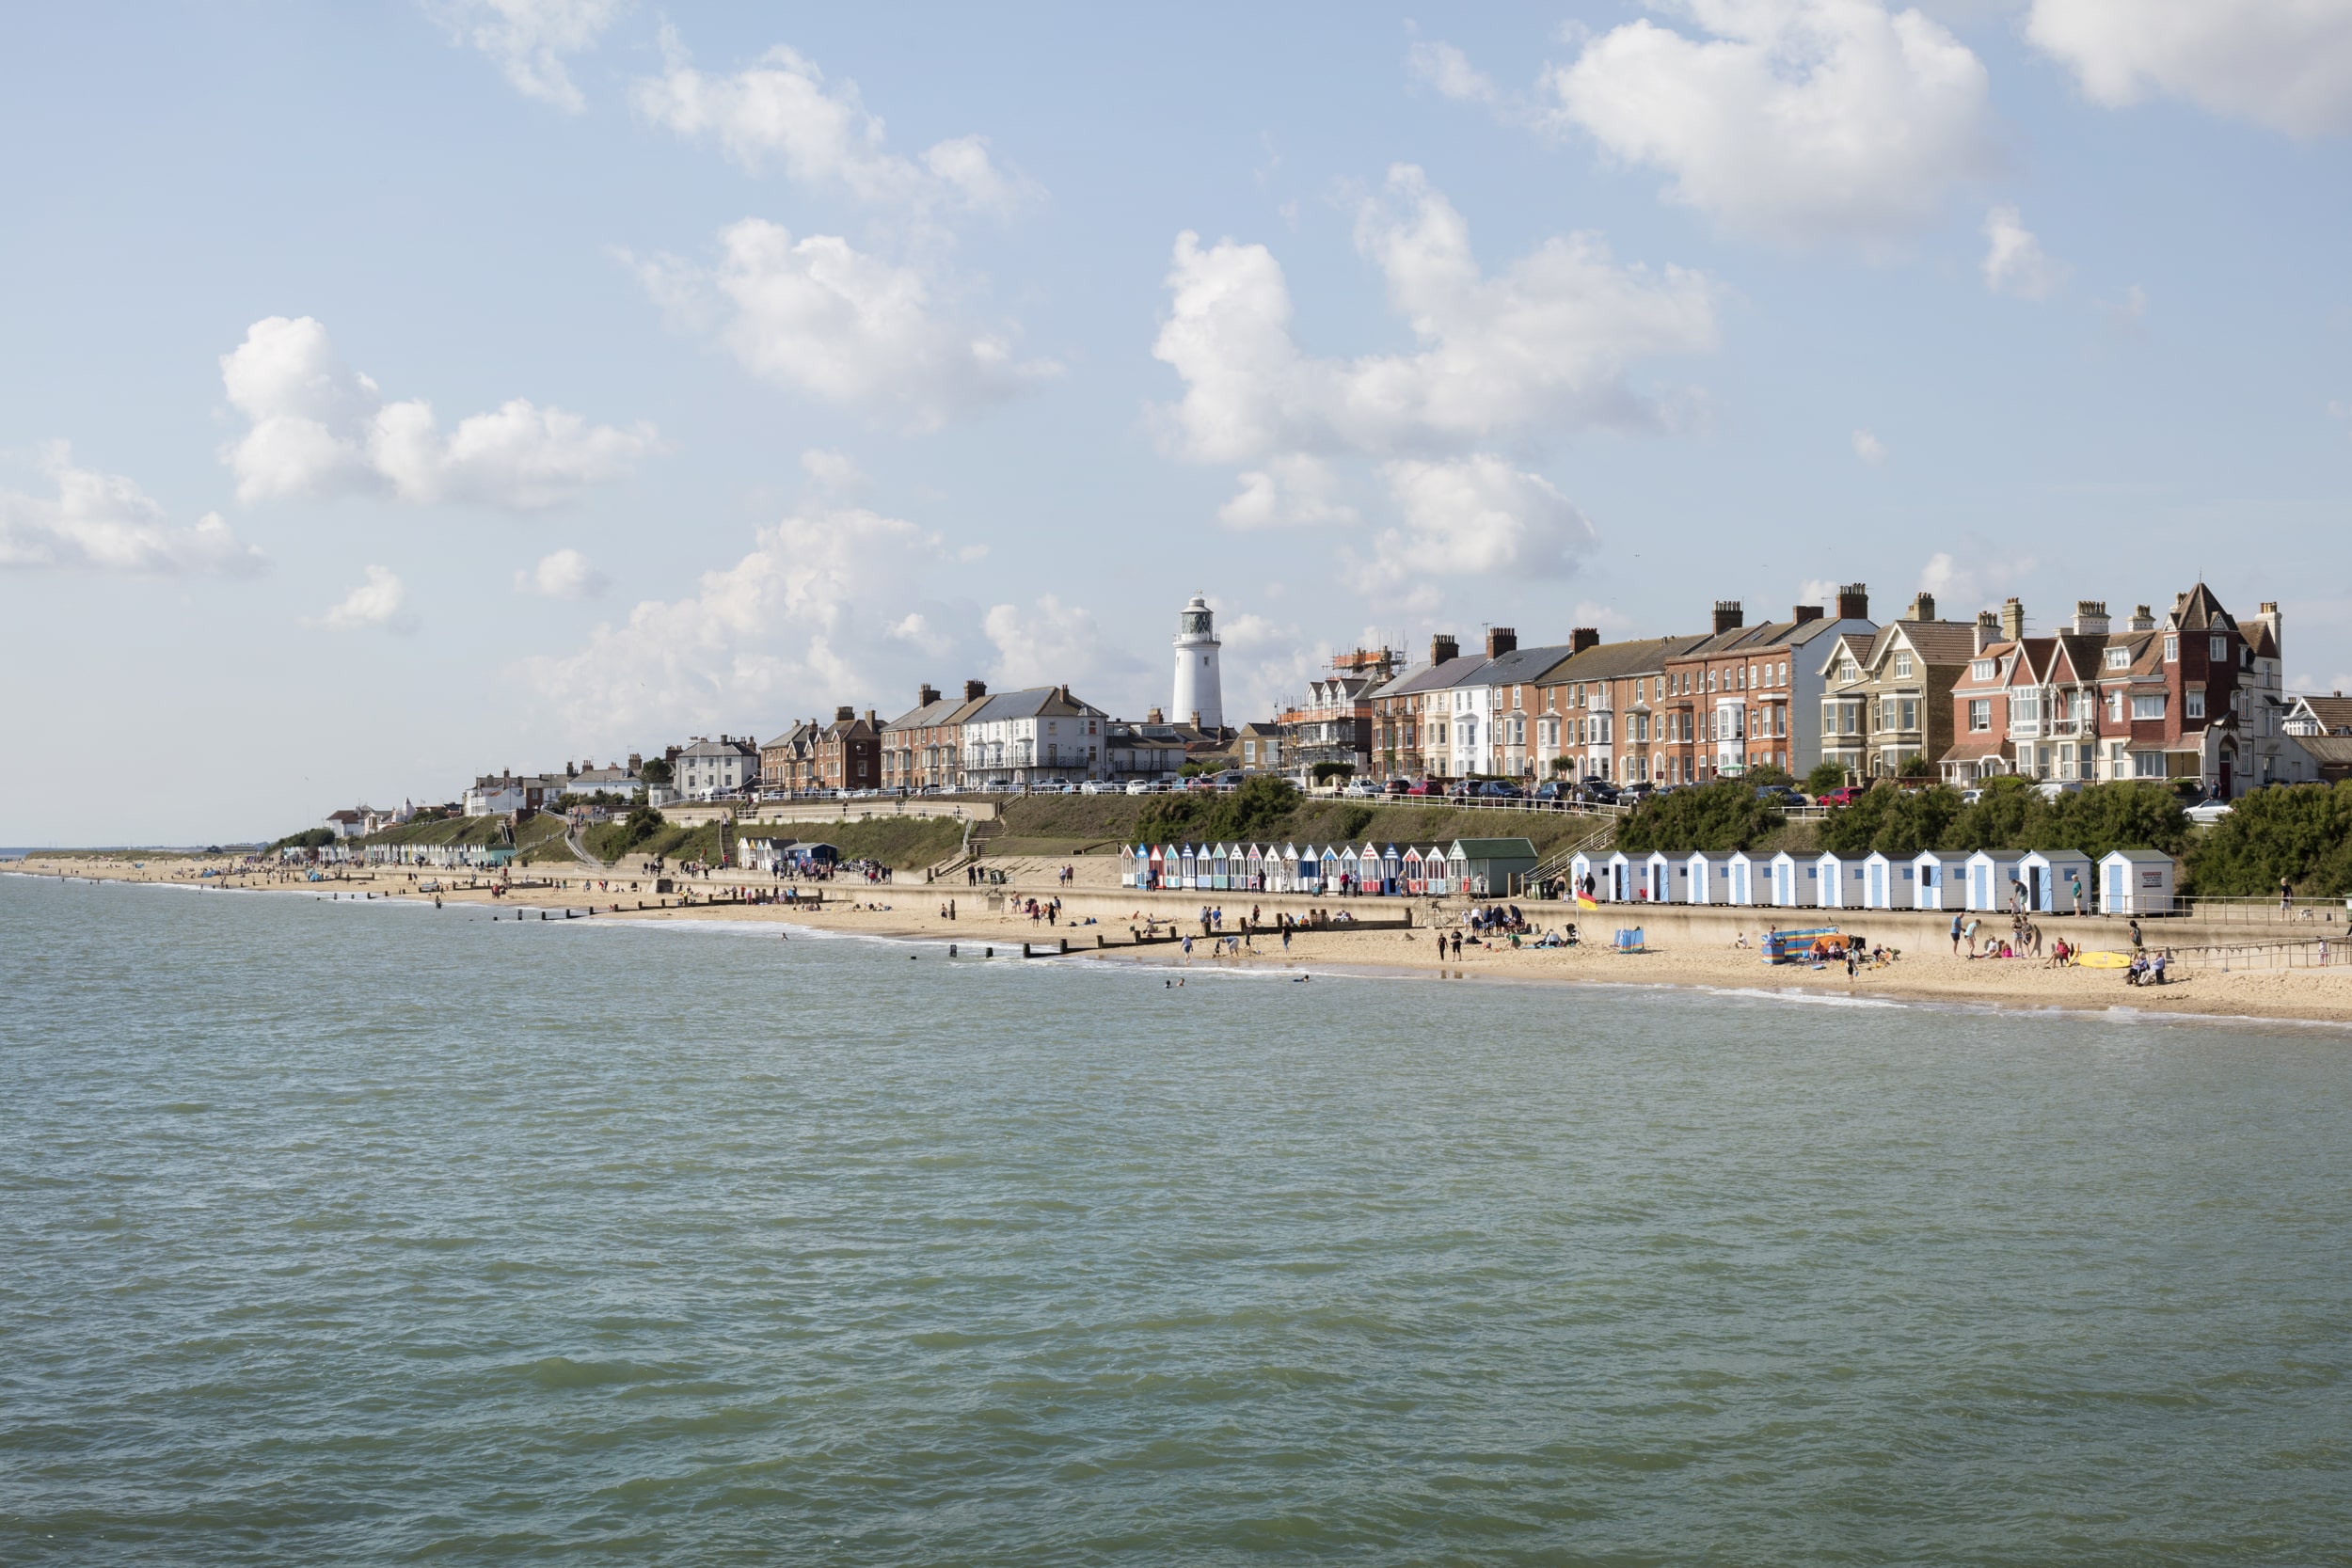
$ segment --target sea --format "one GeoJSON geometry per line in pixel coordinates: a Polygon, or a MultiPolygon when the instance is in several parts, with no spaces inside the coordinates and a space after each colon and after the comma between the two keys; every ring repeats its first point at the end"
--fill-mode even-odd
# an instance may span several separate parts
{"type": "Polygon", "coordinates": [[[0,1563],[2302,1564],[2352,1560],[2352,1035],[2329,1028],[1787,1000],[1764,994],[1049,961],[755,927],[493,921],[471,909],[0,878],[0,1563]]]}

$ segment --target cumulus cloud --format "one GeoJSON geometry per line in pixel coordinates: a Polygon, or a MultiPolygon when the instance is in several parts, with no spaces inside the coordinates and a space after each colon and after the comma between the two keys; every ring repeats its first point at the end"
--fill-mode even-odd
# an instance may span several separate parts
{"type": "Polygon", "coordinates": [[[817,483],[831,493],[849,493],[864,487],[867,478],[848,454],[837,450],[810,449],[803,451],[800,460],[803,470],[817,483]]]}
{"type": "Polygon", "coordinates": [[[1192,231],[1179,235],[1168,277],[1172,304],[1152,352],[1185,382],[1184,397],[1167,416],[1177,448],[1197,461],[1249,463],[1276,452],[1351,450],[1378,453],[1464,448],[1490,438],[1604,424],[1659,424],[1661,406],[1630,385],[1631,366],[1649,356],[1707,352],[1715,342],[1712,285],[1693,271],[1617,265],[1596,236],[1555,237],[1494,277],[1482,273],[1461,215],[1415,166],[1393,167],[1383,195],[1361,204],[1355,243],[1384,274],[1391,308],[1408,320],[1420,347],[1414,352],[1334,359],[1307,355],[1291,336],[1292,303],[1281,266],[1264,246],[1226,240],[1205,247],[1192,231]]]}
{"type": "Polygon", "coordinates": [[[829,83],[817,64],[787,46],[771,49],[756,64],[731,74],[695,71],[672,28],[664,27],[665,71],[637,83],[632,100],[641,117],[689,140],[710,140],[732,161],[752,174],[776,169],[803,184],[839,187],[865,203],[921,213],[940,206],[1002,214],[1015,209],[1030,193],[1027,183],[996,166],[983,139],[973,135],[942,140],[914,160],[886,150],[883,122],[866,109],[854,82],[829,83]]]}
{"type": "Polygon", "coordinates": [[[600,36],[627,8],[628,0],[426,0],[426,9],[448,29],[454,42],[471,47],[499,63],[508,82],[526,96],[577,114],[585,102],[567,72],[564,56],[593,48],[600,36]]]}
{"type": "Polygon", "coordinates": [[[1245,531],[1272,528],[1356,523],[1359,514],[1339,499],[1340,481],[1329,464],[1308,453],[1284,453],[1270,458],[1263,468],[1240,474],[1241,490],[1218,510],[1219,519],[1229,527],[1245,531]]]}
{"type": "Polygon", "coordinates": [[[2245,119],[2302,138],[2352,130],[2352,6],[2332,0],[2034,0],[2025,31],[2032,43],[2074,71],[2088,98],[2106,107],[2123,106],[2158,94],[2185,99],[2212,113],[2245,119]]]}
{"type": "Polygon", "coordinates": [[[248,576],[266,570],[269,562],[258,548],[240,542],[217,514],[207,514],[192,528],[171,526],[163,508],[131,479],[75,467],[68,444],[59,440],[43,447],[38,468],[56,484],[54,498],[0,490],[0,570],[50,569],[154,576],[199,575],[248,576]]]}
{"type": "Polygon", "coordinates": [[[1476,69],[1458,47],[1442,41],[1416,41],[1407,52],[1407,68],[1413,77],[1445,97],[1458,102],[1489,104],[1499,102],[1502,96],[1494,81],[1476,69]]]}
{"type": "Polygon", "coordinates": [[[1051,361],[1019,359],[1009,338],[955,323],[937,308],[922,273],[858,249],[838,236],[812,235],[799,239],[777,224],[748,217],[722,230],[717,266],[706,269],[669,256],[631,263],[644,286],[681,329],[712,332],[746,371],[769,382],[832,403],[887,413],[913,430],[930,430],[998,403],[1057,372],[1051,361]]]}
{"type": "Polygon", "coordinates": [[[940,678],[941,669],[978,669],[987,654],[968,610],[922,599],[927,575],[954,560],[944,539],[910,522],[850,507],[797,514],[758,531],[752,549],[731,566],[704,574],[696,593],[681,599],[642,601],[622,623],[599,626],[579,652],[523,660],[518,674],[585,736],[622,742],[647,724],[676,732],[763,716],[826,713],[840,701],[887,704],[893,693],[911,699],[916,681],[940,678]]]}
{"type": "Polygon", "coordinates": [[[996,653],[991,678],[996,689],[1016,689],[1051,684],[1072,684],[1074,694],[1116,713],[1132,693],[1146,667],[1132,655],[1107,641],[1094,614],[1083,605],[1070,605],[1049,593],[1025,607],[1005,603],[992,607],[982,619],[982,630],[996,653]]]}
{"type": "Polygon", "coordinates": [[[1545,74],[1551,124],[1584,132],[1615,158],[1668,174],[1667,199],[1706,212],[1729,231],[1785,244],[1849,242],[1874,248],[1904,238],[1934,222],[1951,187],[1987,173],[1996,161],[1985,69],[1947,29],[1915,8],[1890,13],[1881,0],[1672,0],[1661,7],[1688,18],[1701,37],[1639,19],[1585,41],[1576,60],[1545,74]]]}
{"type": "Polygon", "coordinates": [[[594,568],[585,556],[576,549],[564,547],[542,558],[532,570],[516,573],[516,591],[559,600],[581,600],[600,596],[610,585],[610,578],[594,568]]]}
{"type": "Polygon", "coordinates": [[[592,485],[624,477],[662,444],[651,425],[592,426],[580,416],[517,398],[490,412],[469,416],[445,436],[429,404],[419,399],[386,404],[374,381],[338,361],[325,325],[313,318],[271,317],[253,324],[242,343],[220,360],[228,401],[250,421],[246,434],[224,452],[243,501],[373,491],[421,503],[461,501],[530,511],[556,504],[592,485]]]}
{"type": "Polygon", "coordinates": [[[1359,563],[1352,575],[1359,590],[1385,601],[1413,605],[1435,602],[1431,579],[1465,577],[1563,578],[1570,574],[1597,539],[1593,525],[1569,499],[1542,476],[1519,470],[1498,455],[1479,454],[1456,460],[1399,460],[1381,467],[1404,526],[1378,534],[1369,560],[1359,563]]]}
{"type": "Polygon", "coordinates": [[[2031,576],[2038,562],[2036,558],[2010,555],[1988,540],[1972,538],[1964,541],[1962,553],[1937,552],[1931,555],[1920,572],[1917,588],[1940,599],[1939,614],[1947,619],[1963,619],[1969,613],[1961,607],[1985,604],[2012,591],[2031,576]]]}
{"type": "Polygon", "coordinates": [[[418,618],[406,609],[406,592],[399,577],[381,565],[370,564],[365,569],[365,580],[315,620],[305,623],[320,629],[342,632],[378,628],[402,636],[417,630],[418,618]]]}
{"type": "Polygon", "coordinates": [[[1865,463],[1875,466],[1883,463],[1887,457],[1887,450],[1882,441],[1867,430],[1856,429],[1851,434],[1851,445],[1856,456],[1865,463]]]}
{"type": "Polygon", "coordinates": [[[1981,268],[1987,288],[1994,292],[2037,301],[2051,297],[2063,284],[2070,269],[2045,254],[2035,235],[2025,227],[2018,208],[2009,205],[1991,208],[1982,229],[1989,245],[1981,268]]]}

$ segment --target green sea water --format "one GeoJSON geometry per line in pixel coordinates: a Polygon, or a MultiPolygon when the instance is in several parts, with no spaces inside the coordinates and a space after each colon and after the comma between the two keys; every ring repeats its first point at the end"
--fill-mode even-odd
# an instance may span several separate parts
{"type": "Polygon", "coordinates": [[[1087,961],[950,960],[939,947],[722,929],[492,922],[466,911],[0,878],[0,1563],[2311,1563],[2352,1560],[2352,1037],[2332,1030],[1791,1003],[1761,997],[1407,979],[1194,976],[1087,961]]]}

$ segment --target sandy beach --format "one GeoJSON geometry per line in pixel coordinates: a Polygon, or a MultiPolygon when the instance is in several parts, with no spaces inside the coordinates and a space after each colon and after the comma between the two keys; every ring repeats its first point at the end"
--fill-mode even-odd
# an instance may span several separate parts
{"type": "MultiPolygon", "coordinates": [[[[1581,985],[1662,985],[1799,996],[2101,1012],[2110,1010],[2352,1024],[2352,960],[2319,968],[2226,968],[2191,964],[2164,987],[2128,987],[2117,969],[2049,968],[2040,959],[1970,959],[1951,955],[1948,941],[1911,942],[1895,962],[1848,974],[1843,966],[1767,965],[1754,949],[1694,934],[1655,941],[1647,952],[1621,955],[1605,946],[1605,934],[1627,911],[1606,910],[1582,921],[1588,942],[1565,950],[1466,942],[1459,958],[1438,951],[1436,930],[1419,923],[1411,929],[1295,931],[1286,952],[1278,933],[1260,930],[1240,957],[1212,958],[1211,943],[1131,945],[1130,934],[1149,907],[1161,920],[1193,914],[1204,900],[1224,904],[1231,932],[1251,903],[1247,894],[1138,895],[1098,886],[1068,892],[1073,916],[1054,925],[1017,911],[1025,898],[1050,899],[1052,886],[980,890],[914,883],[827,882],[821,906],[735,903],[727,881],[680,881],[693,901],[655,895],[651,875],[641,869],[591,876],[578,866],[542,868],[548,885],[518,885],[494,896],[487,879],[356,866],[314,884],[289,871],[237,874],[230,861],[77,856],[31,857],[0,868],[33,875],[166,883],[339,899],[433,901],[423,886],[437,880],[443,907],[470,907],[504,918],[610,918],[666,922],[719,920],[774,924],[783,941],[798,929],[970,944],[1018,954],[1025,942],[1041,954],[1068,939],[1072,956],[1188,971],[1241,968],[1581,985]],[[1136,904],[1132,920],[1109,909],[1120,901],[1136,904]]],[[[1741,924],[1752,945],[1768,925],[1818,924],[1818,911],[1758,911],[1741,924]]],[[[1414,920],[1452,926],[1463,906],[1415,901],[1414,920]]],[[[1401,915],[1405,900],[1361,900],[1350,907],[1365,916],[1401,915]]],[[[2095,950],[2115,945],[2103,931],[2053,930],[2095,950]]]]}

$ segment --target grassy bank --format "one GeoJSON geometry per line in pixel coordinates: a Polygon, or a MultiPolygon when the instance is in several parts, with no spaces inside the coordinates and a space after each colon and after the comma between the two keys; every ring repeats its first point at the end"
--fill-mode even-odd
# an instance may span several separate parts
{"type": "MultiPolygon", "coordinates": [[[[1299,844],[1362,843],[1428,844],[1468,837],[1527,837],[1544,856],[1586,837],[1598,828],[1597,818],[1563,813],[1520,813],[1456,808],[1444,805],[1302,797],[1289,810],[1266,819],[1252,838],[1299,844]]],[[[983,838],[989,852],[1052,856],[1107,851],[1136,839],[1145,811],[1172,798],[1164,796],[1018,797],[1005,803],[1001,823],[983,838]]]]}
{"type": "MultiPolygon", "coordinates": [[[[355,842],[358,848],[377,846],[421,846],[490,847],[505,844],[507,821],[501,816],[447,818],[407,823],[355,842]]],[[[513,842],[517,860],[527,863],[544,862],[572,862],[575,858],[564,842],[564,822],[560,816],[543,814],[532,817],[514,830],[513,842]]]]}

